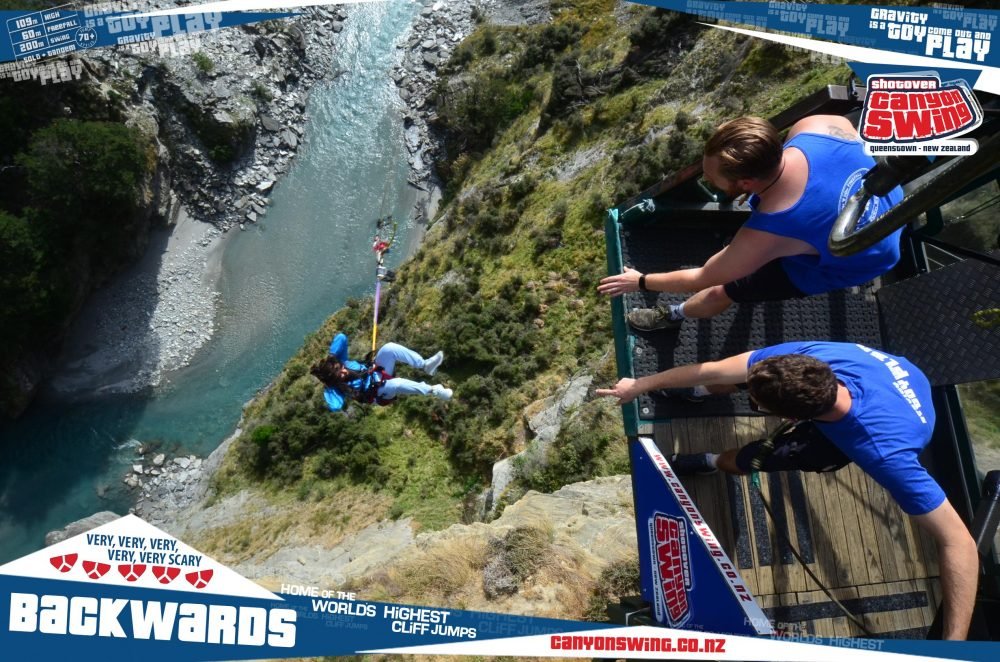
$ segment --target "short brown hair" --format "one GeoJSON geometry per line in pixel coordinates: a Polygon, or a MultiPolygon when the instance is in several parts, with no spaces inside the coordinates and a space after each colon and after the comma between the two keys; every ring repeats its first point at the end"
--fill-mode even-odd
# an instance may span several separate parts
{"type": "Polygon", "coordinates": [[[800,354],[789,354],[766,358],[750,367],[747,383],[749,394],[761,407],[778,416],[800,420],[812,419],[829,411],[836,402],[838,385],[835,375],[828,364],[812,357],[800,354]]]}
{"type": "Polygon", "coordinates": [[[732,120],[721,125],[705,145],[704,155],[707,157],[716,156],[720,158],[720,168],[723,175],[732,180],[766,177],[777,169],[781,163],[783,146],[777,131],[771,123],[759,117],[746,116],[732,120]]]}

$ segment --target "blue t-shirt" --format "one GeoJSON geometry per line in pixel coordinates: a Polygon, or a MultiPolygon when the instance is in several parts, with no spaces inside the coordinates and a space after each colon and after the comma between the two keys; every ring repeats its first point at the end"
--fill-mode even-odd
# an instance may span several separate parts
{"type": "MultiPolygon", "coordinates": [[[[781,258],[781,264],[792,283],[806,294],[816,294],[862,284],[890,270],[899,261],[901,228],[868,249],[846,257],[838,257],[831,254],[828,247],[828,238],[837,217],[849,199],[861,186],[863,177],[876,162],[864,153],[861,142],[846,140],[824,134],[800,133],[786,143],[785,148],[796,147],[804,154],[809,166],[808,180],[802,196],[792,207],[774,214],[755,211],[760,199],[753,195],[750,203],[754,210],[744,227],[801,240],[811,245],[819,255],[797,255],[781,258]]],[[[886,197],[870,199],[859,222],[859,228],[882,215],[903,198],[902,188],[896,187],[886,197]]]]}
{"type": "Polygon", "coordinates": [[[843,418],[835,422],[813,421],[817,428],[854,462],[888,491],[908,515],[925,514],[941,505],[945,498],[944,492],[919,461],[918,456],[931,439],[935,420],[929,382],[920,370],[906,359],[857,344],[829,342],[790,342],[752,352],[747,368],[766,358],[791,354],[803,354],[827,363],[852,396],[851,408],[843,418]]]}
{"type": "MultiPolygon", "coordinates": [[[[338,333],[332,341],[329,350],[329,354],[335,356],[344,366],[353,371],[367,371],[366,366],[348,358],[348,337],[342,333],[338,333]]],[[[339,411],[343,409],[345,402],[345,395],[333,387],[324,387],[324,399],[330,411],[339,411]]],[[[353,380],[347,384],[356,391],[364,391],[376,377],[368,373],[365,377],[353,380]]]]}

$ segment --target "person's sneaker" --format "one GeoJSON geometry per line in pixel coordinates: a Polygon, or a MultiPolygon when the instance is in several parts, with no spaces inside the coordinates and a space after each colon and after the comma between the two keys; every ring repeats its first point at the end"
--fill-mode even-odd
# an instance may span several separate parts
{"type": "Polygon", "coordinates": [[[439,351],[435,354],[424,361],[424,371],[429,375],[434,375],[435,373],[442,363],[444,356],[442,351],[439,351]]]}
{"type": "Polygon", "coordinates": [[[453,389],[447,388],[440,384],[432,386],[431,394],[443,400],[451,400],[453,395],[453,389]]]}
{"type": "Polygon", "coordinates": [[[670,388],[660,389],[653,391],[653,395],[658,395],[667,398],[672,398],[681,399],[691,403],[701,403],[705,401],[705,396],[699,396],[694,394],[694,389],[690,387],[684,388],[670,388]]]}
{"type": "Polygon", "coordinates": [[[634,309],[628,313],[627,318],[629,324],[637,330],[646,331],[673,329],[679,329],[683,323],[683,319],[675,320],[671,318],[669,309],[661,306],[657,306],[653,308],[648,308],[634,309]]]}
{"type": "Polygon", "coordinates": [[[708,454],[704,453],[698,453],[696,454],[675,454],[670,457],[669,462],[675,473],[680,476],[707,475],[711,475],[717,473],[718,469],[709,463],[708,454]]]}

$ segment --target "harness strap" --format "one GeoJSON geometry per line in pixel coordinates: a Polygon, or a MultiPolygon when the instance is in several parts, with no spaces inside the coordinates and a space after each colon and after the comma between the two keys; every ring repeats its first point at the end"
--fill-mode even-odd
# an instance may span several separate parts
{"type": "Polygon", "coordinates": [[[381,366],[371,364],[368,368],[367,382],[364,388],[359,392],[360,400],[366,404],[374,404],[385,405],[392,401],[382,399],[378,397],[378,391],[388,380],[393,378],[393,375],[384,370],[381,366]]]}
{"type": "Polygon", "coordinates": [[[799,421],[785,420],[770,434],[761,442],[755,455],[751,460],[751,468],[754,474],[753,480],[759,484],[759,479],[757,475],[766,459],[775,451],[775,442],[778,437],[789,432],[799,424],[799,421]]]}

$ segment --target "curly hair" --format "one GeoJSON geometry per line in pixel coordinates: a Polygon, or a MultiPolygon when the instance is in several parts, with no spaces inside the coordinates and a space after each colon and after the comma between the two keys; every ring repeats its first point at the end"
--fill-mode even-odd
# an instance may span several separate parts
{"type": "Polygon", "coordinates": [[[704,153],[706,157],[718,156],[720,163],[720,172],[729,179],[762,178],[774,173],[781,164],[783,147],[779,134],[771,123],[758,117],[746,116],[722,124],[706,143],[704,153]]]}
{"type": "Polygon", "coordinates": [[[790,354],[767,358],[753,365],[749,370],[747,382],[749,395],[764,409],[778,416],[799,420],[809,420],[828,412],[836,402],[838,386],[836,377],[828,364],[812,357],[800,354],[790,354]]]}

